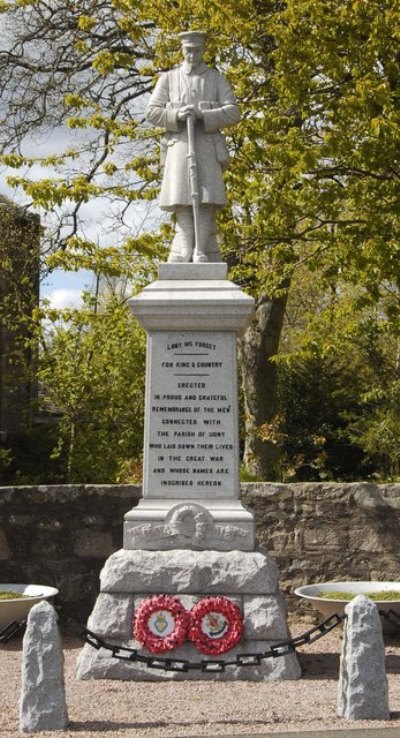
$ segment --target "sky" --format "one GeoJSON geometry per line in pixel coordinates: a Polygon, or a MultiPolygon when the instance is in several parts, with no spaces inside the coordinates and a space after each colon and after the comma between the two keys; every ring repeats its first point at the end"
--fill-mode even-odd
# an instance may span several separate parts
{"type": "MultiPolygon", "coordinates": [[[[124,233],[115,231],[107,236],[102,232],[102,224],[106,220],[106,202],[98,199],[85,204],[81,211],[85,219],[85,237],[101,245],[115,243],[116,238],[132,234],[134,236],[144,229],[150,229],[159,224],[162,215],[156,203],[151,204],[135,205],[126,216],[127,228],[124,233]]],[[[47,277],[41,286],[41,297],[50,300],[51,304],[58,307],[79,306],[83,289],[90,289],[94,283],[94,274],[83,270],[73,274],[58,270],[47,277]]],[[[26,156],[48,156],[79,144],[79,139],[88,135],[88,131],[72,130],[64,126],[25,140],[22,153],[26,156]]],[[[24,205],[28,201],[25,195],[9,187],[6,180],[8,175],[22,175],[26,173],[20,170],[7,170],[0,166],[0,194],[5,195],[18,204],[24,205]]],[[[55,174],[36,164],[29,172],[30,177],[38,179],[55,174]]],[[[0,48],[6,48],[7,30],[4,19],[0,15],[0,48]]],[[[45,219],[39,209],[35,211],[42,217],[42,224],[45,225],[45,219]]]]}
{"type": "MultiPolygon", "coordinates": [[[[51,305],[57,308],[70,307],[79,307],[82,299],[82,290],[90,290],[94,285],[94,276],[92,272],[81,270],[77,272],[66,272],[62,270],[56,270],[47,276],[41,285],[41,298],[49,300],[51,305]]],[[[106,245],[115,241],[115,234],[103,234],[102,225],[110,211],[110,203],[97,199],[85,204],[82,208],[81,213],[85,222],[85,236],[100,244],[106,245]]],[[[49,156],[77,143],[77,138],[81,133],[72,132],[66,128],[56,130],[42,138],[29,141],[22,153],[27,156],[49,156]]],[[[158,219],[160,214],[154,203],[149,212],[149,204],[144,204],[142,208],[139,204],[128,218],[128,232],[134,235],[146,226],[148,217],[158,219]]],[[[23,192],[10,187],[7,182],[7,176],[16,174],[23,175],[23,171],[0,168],[0,194],[5,195],[15,202],[21,204],[25,204],[27,199],[23,192]]],[[[54,176],[53,170],[35,165],[29,171],[29,178],[36,179],[54,176]]],[[[45,219],[39,210],[42,220],[45,225],[45,219]]]]}
{"type": "MultiPolygon", "coordinates": [[[[117,210],[118,203],[111,204],[104,199],[97,198],[83,205],[79,214],[85,219],[83,236],[100,245],[108,245],[118,243],[129,235],[137,236],[141,231],[155,229],[165,217],[159,209],[157,203],[134,203],[124,215],[126,226],[125,231],[121,225],[117,230],[111,231],[110,221],[107,224],[107,215],[117,210]],[[105,228],[109,229],[108,235],[105,228]]],[[[56,269],[41,283],[41,298],[49,299],[51,304],[59,308],[77,306],[81,303],[82,290],[91,289],[96,281],[93,274],[84,270],[68,273],[56,269]]],[[[49,132],[37,133],[23,142],[22,154],[28,157],[45,157],[65,151],[68,147],[79,148],[80,141],[87,140],[88,130],[73,130],[64,125],[49,132]]],[[[11,188],[7,182],[7,176],[29,174],[29,178],[38,179],[54,176],[54,171],[38,165],[32,166],[29,171],[7,169],[0,166],[0,195],[5,195],[17,204],[25,205],[28,199],[21,190],[11,188]]],[[[0,48],[6,48],[7,35],[4,20],[0,15],[0,48]]],[[[46,217],[40,209],[36,209],[42,220],[42,225],[46,226],[46,217]]],[[[122,157],[124,147],[120,147],[122,157]]]]}
{"type": "MultiPolygon", "coordinates": [[[[76,273],[68,273],[56,269],[41,285],[41,297],[50,301],[51,305],[58,308],[67,307],[78,307],[81,302],[81,291],[91,287],[93,279],[92,273],[82,270],[76,273]]],[[[23,153],[28,156],[47,156],[61,150],[65,145],[67,132],[59,129],[43,137],[41,141],[36,139],[29,142],[23,153]]],[[[0,193],[8,197],[16,203],[23,204],[27,201],[25,196],[16,189],[10,187],[7,182],[7,176],[17,173],[23,173],[3,167],[0,170],[0,193]]],[[[30,176],[37,179],[51,174],[51,171],[38,166],[31,169],[30,176]]]]}
{"type": "Polygon", "coordinates": [[[92,289],[93,285],[93,273],[81,269],[78,273],[73,272],[69,273],[60,270],[56,270],[41,284],[41,298],[49,301],[52,307],[59,309],[79,307],[82,301],[82,290],[92,289]]]}
{"type": "MultiPolygon", "coordinates": [[[[64,307],[79,306],[81,299],[81,290],[92,285],[92,275],[85,271],[68,274],[56,270],[41,286],[41,297],[48,299],[56,307],[64,307]]],[[[49,134],[42,135],[40,140],[35,138],[27,142],[23,154],[30,156],[45,156],[59,151],[64,148],[68,137],[72,140],[74,135],[67,128],[54,130],[49,134]]],[[[5,195],[18,204],[26,204],[26,198],[8,185],[6,180],[7,174],[20,174],[20,171],[8,170],[0,166],[0,194],[5,195]]],[[[38,167],[32,170],[33,177],[45,176],[45,170],[38,167]]],[[[5,37],[4,19],[0,17],[0,31],[3,42],[5,37]]]]}

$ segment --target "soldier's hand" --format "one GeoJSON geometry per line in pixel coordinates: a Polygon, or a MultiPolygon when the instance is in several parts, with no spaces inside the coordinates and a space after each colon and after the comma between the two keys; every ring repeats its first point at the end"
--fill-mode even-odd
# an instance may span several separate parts
{"type": "Polygon", "coordinates": [[[193,105],[186,105],[188,106],[184,106],[178,110],[177,115],[177,119],[181,121],[185,121],[190,117],[196,118],[195,110],[193,105]]]}

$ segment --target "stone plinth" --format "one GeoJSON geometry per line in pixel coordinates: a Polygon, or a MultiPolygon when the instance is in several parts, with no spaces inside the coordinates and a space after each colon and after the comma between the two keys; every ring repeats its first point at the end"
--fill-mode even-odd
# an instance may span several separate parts
{"type": "Polygon", "coordinates": [[[254,302],[252,298],[241,291],[239,287],[227,279],[227,265],[222,263],[210,263],[206,264],[160,264],[159,269],[159,279],[149,285],[136,297],[130,301],[132,312],[147,332],[158,331],[203,331],[208,329],[212,331],[231,331],[241,334],[245,331],[252,316],[254,302]]]}
{"type": "MultiPolygon", "coordinates": [[[[189,611],[204,596],[225,596],[242,610],[244,633],[239,644],[222,656],[229,661],[239,654],[266,652],[271,644],[288,637],[285,606],[278,590],[277,565],[266,553],[255,550],[253,514],[240,502],[237,364],[237,336],[244,332],[252,316],[254,301],[226,278],[226,264],[160,264],[159,278],[130,303],[134,314],[148,333],[145,414],[143,500],[124,516],[124,548],[108,558],[101,575],[101,591],[88,625],[89,629],[114,645],[134,648],[144,655],[152,655],[133,639],[133,621],[139,604],[152,595],[170,594],[177,596],[189,611]]],[[[199,679],[249,679],[258,680],[297,679],[300,672],[295,653],[263,660],[256,667],[233,666],[219,673],[198,670],[185,672],[150,669],[143,664],[114,659],[111,652],[86,645],[79,660],[78,673],[79,678],[108,678],[142,680],[199,679]]],[[[164,657],[200,662],[206,658],[188,639],[183,646],[164,653],[164,657]]]]}
{"type": "Polygon", "coordinates": [[[130,301],[132,311],[148,333],[144,453],[143,501],[125,516],[124,549],[147,549],[184,548],[229,550],[233,548],[251,551],[254,547],[254,518],[240,503],[237,364],[236,340],[248,324],[253,312],[253,300],[226,278],[227,268],[225,264],[162,264],[159,268],[159,280],[146,287],[138,297],[130,301]]]}

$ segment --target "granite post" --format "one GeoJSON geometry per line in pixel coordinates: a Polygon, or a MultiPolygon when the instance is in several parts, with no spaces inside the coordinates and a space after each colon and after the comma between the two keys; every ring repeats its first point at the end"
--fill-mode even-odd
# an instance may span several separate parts
{"type": "Polygon", "coordinates": [[[390,713],[388,703],[388,692],[385,668],[385,652],[381,622],[377,606],[364,595],[358,595],[349,603],[345,609],[347,616],[342,647],[338,693],[338,715],[349,720],[390,720],[390,713]]]}
{"type": "MultiPolygon", "coordinates": [[[[238,654],[265,652],[271,644],[288,637],[285,606],[279,592],[277,566],[268,554],[255,548],[253,514],[240,502],[237,364],[236,337],[243,333],[252,317],[253,300],[227,279],[227,266],[222,263],[171,263],[159,265],[159,279],[145,288],[130,304],[134,314],[148,334],[145,417],[143,496],[138,506],[125,514],[123,548],[108,559],[101,574],[101,591],[88,624],[90,629],[114,644],[140,648],[140,653],[151,655],[132,638],[132,622],[136,609],[150,595],[172,594],[178,597],[187,609],[208,595],[221,595],[230,599],[242,609],[244,632],[241,642],[225,655],[230,661],[238,654]]],[[[298,679],[300,670],[295,653],[264,660],[252,667],[234,666],[223,672],[149,670],[143,663],[115,660],[108,651],[94,649],[86,644],[79,659],[78,674],[80,678],[108,678],[142,680],[195,679],[248,679],[259,680],[298,679]]],[[[204,658],[190,641],[164,655],[176,659],[198,660],[204,658]]]]}
{"type": "Polygon", "coordinates": [[[33,732],[65,729],[68,724],[68,715],[65,694],[63,666],[64,660],[56,613],[53,607],[45,600],[32,607],[28,617],[27,626],[23,641],[22,662],[22,686],[20,704],[20,727],[22,732],[33,732]]]}

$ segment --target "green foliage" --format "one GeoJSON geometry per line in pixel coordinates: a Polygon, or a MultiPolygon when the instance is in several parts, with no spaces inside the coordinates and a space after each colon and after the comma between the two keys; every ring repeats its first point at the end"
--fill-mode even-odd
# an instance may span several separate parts
{"type": "Polygon", "coordinates": [[[57,315],[51,312],[53,322],[59,321],[42,343],[38,377],[43,386],[48,407],[56,407],[61,416],[57,444],[52,453],[54,459],[64,459],[65,482],[109,482],[122,481],[121,477],[125,477],[127,460],[140,457],[143,434],[143,411],[145,342],[143,333],[131,316],[126,303],[112,296],[100,310],[87,294],[82,310],[63,311],[57,315]]]}
{"type": "Polygon", "coordinates": [[[352,421],[349,426],[349,437],[362,447],[366,457],[379,471],[380,477],[386,481],[398,481],[400,477],[400,381],[398,377],[398,359],[393,360],[393,347],[398,353],[399,343],[394,347],[392,340],[385,347],[378,359],[378,352],[375,348],[375,370],[361,396],[361,406],[360,413],[352,421]]]}
{"type": "Polygon", "coordinates": [[[0,447],[0,478],[4,484],[6,473],[12,461],[12,454],[11,450],[6,448],[0,447]]]}
{"type": "Polygon", "coordinates": [[[243,483],[252,483],[262,481],[262,480],[253,475],[243,466],[241,466],[240,471],[240,481],[243,483]]]}
{"type": "Polygon", "coordinates": [[[349,289],[344,278],[336,278],[326,290],[322,280],[310,278],[309,272],[299,271],[293,284],[288,307],[288,320],[282,340],[282,351],[279,363],[279,414],[264,431],[270,434],[282,448],[282,473],[287,478],[303,478],[356,479],[370,477],[381,480],[395,480],[399,473],[399,382],[398,378],[399,336],[397,322],[392,320],[391,304],[398,294],[395,286],[375,307],[360,299],[362,288],[349,289]]]}
{"type": "MultiPolygon", "coordinates": [[[[1,198],[0,203],[0,395],[0,429],[2,436],[10,432],[23,431],[24,427],[28,427],[32,416],[32,400],[35,394],[36,379],[35,379],[37,344],[36,339],[38,327],[36,311],[39,287],[40,252],[39,248],[40,232],[40,223],[37,217],[1,198]]],[[[14,448],[0,445],[0,479],[2,483],[9,478],[14,462],[14,448]]]]}
{"type": "Polygon", "coordinates": [[[0,449],[0,476],[1,484],[6,485],[56,484],[66,482],[66,469],[65,456],[55,459],[52,452],[58,443],[59,433],[57,424],[53,422],[34,427],[14,435],[5,441],[0,449]],[[2,467],[2,458],[6,460],[2,467]]]}
{"type": "Polygon", "coordinates": [[[140,479],[140,462],[142,450],[143,426],[145,342],[144,335],[133,319],[125,302],[111,295],[99,306],[96,298],[86,294],[83,307],[79,310],[59,310],[43,307],[40,312],[42,327],[37,333],[40,349],[36,370],[41,390],[38,417],[42,419],[41,424],[12,435],[0,446],[0,479],[2,484],[104,483],[136,481],[140,479]]]}
{"type": "MultiPolygon", "coordinates": [[[[65,1],[22,0],[0,6],[10,40],[9,52],[0,56],[0,93],[6,109],[1,121],[3,162],[15,172],[11,182],[22,189],[33,204],[60,216],[58,225],[50,234],[46,253],[49,268],[92,269],[96,274],[123,275],[142,283],[149,277],[149,262],[164,258],[171,236],[170,225],[133,237],[123,225],[124,214],[155,199],[160,175],[158,159],[159,133],[143,125],[144,102],[159,72],[177,64],[181,56],[175,33],[193,26],[209,30],[208,62],[217,64],[229,78],[242,104],[243,120],[227,139],[234,155],[227,179],[230,206],[219,216],[224,252],[232,268],[232,276],[263,302],[264,296],[274,299],[305,284],[311,301],[299,307],[297,325],[289,330],[285,353],[298,359],[281,366],[280,415],[270,428],[269,421],[257,431],[283,447],[286,476],[356,478],[364,472],[360,448],[368,457],[371,469],[381,468],[388,477],[399,474],[398,427],[398,372],[383,345],[386,341],[396,355],[400,324],[400,103],[400,12],[397,0],[325,0],[287,0],[284,4],[269,0],[228,0],[219,6],[200,0],[100,0],[65,1]],[[113,202],[119,219],[113,244],[103,249],[86,237],[81,215],[85,202],[106,198],[113,202]],[[78,130],[77,144],[54,156],[38,159],[21,156],[26,136],[53,125],[78,130]],[[36,177],[39,165],[45,167],[42,182],[36,177]]],[[[70,478],[90,468],[115,476],[128,457],[129,433],[124,431],[120,460],[111,463],[107,449],[116,417],[97,408],[120,401],[100,388],[107,374],[105,353],[93,349],[103,345],[118,369],[114,387],[128,387],[116,329],[110,317],[110,341],[101,332],[95,313],[86,307],[81,314],[69,314],[45,348],[41,377],[63,413],[61,449],[67,454],[70,478]],[[102,458],[92,451],[98,442],[102,458]],[[67,356],[65,371],[59,357],[67,356]]],[[[129,371],[136,387],[140,350],[131,335],[133,357],[129,371]]]]}
{"type": "Polygon", "coordinates": [[[348,428],[349,418],[354,418],[360,410],[360,390],[358,384],[358,372],[354,368],[338,364],[335,358],[324,359],[316,355],[312,357],[294,359],[288,364],[282,362],[279,366],[279,412],[271,423],[260,428],[262,436],[279,445],[281,452],[281,479],[286,481],[355,480],[369,475],[372,470],[363,457],[361,446],[349,440],[348,428]]]}

